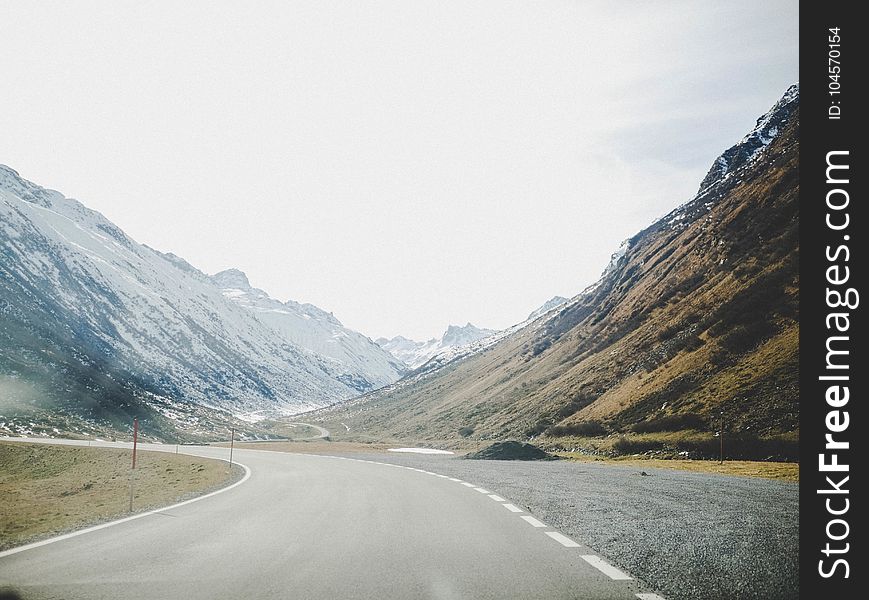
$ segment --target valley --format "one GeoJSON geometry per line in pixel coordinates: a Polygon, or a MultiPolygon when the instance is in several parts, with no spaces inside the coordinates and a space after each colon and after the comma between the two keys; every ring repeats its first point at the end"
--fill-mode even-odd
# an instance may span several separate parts
{"type": "Polygon", "coordinates": [[[717,457],[719,431],[732,440],[730,458],[792,460],[797,456],[799,403],[798,376],[798,87],[793,87],[758,123],[756,128],[714,162],[696,197],[625,242],[595,285],[540,319],[477,351],[422,369],[385,388],[313,413],[320,422],[340,435],[339,421],[348,424],[357,439],[423,440],[458,448],[465,440],[529,439],[564,450],[705,458],[717,457]]]}

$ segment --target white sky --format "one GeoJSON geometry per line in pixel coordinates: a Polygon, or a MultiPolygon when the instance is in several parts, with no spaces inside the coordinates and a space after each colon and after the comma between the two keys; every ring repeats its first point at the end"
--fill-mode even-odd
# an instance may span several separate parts
{"type": "Polygon", "coordinates": [[[362,1],[332,2],[6,2],[0,5],[0,160],[42,186],[57,189],[106,215],[139,242],[178,254],[208,273],[235,266],[274,297],[314,303],[371,337],[400,334],[418,339],[439,336],[449,323],[501,328],[519,321],[553,295],[573,296],[596,279],[621,241],[692,196],[715,156],[742,137],[798,76],[797,1],[659,2],[362,1]]]}

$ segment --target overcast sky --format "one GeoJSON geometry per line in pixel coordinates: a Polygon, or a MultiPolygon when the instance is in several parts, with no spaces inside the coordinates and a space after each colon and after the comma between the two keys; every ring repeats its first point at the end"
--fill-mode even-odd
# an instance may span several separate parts
{"type": "Polygon", "coordinates": [[[0,161],[41,185],[59,190],[104,214],[139,242],[180,255],[208,274],[234,266],[274,297],[314,303],[371,337],[401,335],[421,339],[440,335],[449,323],[503,328],[519,321],[553,295],[573,296],[596,279],[621,241],[691,197],[717,154],[740,139],[798,76],[797,1],[660,2],[502,1],[196,2],[7,2],[0,3],[0,161]]]}

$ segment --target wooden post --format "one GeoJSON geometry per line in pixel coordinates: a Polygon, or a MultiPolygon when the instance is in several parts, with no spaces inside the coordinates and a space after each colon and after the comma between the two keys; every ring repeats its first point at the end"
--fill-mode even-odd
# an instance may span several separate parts
{"type": "Polygon", "coordinates": [[[720,464],[723,464],[724,460],[723,435],[724,437],[724,417],[722,412],[720,423],[720,429],[719,433],[720,443],[720,464]]]}
{"type": "Polygon", "coordinates": [[[129,510],[131,513],[133,509],[134,485],[134,474],[136,466],[137,448],[138,426],[138,419],[134,417],[133,430],[133,438],[132,461],[130,476],[129,510]]]}
{"type": "Polygon", "coordinates": [[[138,426],[138,419],[134,417],[133,432],[133,441],[132,464],[132,469],[136,469],[137,448],[138,426]]]}
{"type": "Polygon", "coordinates": [[[233,459],[234,437],[234,428],[232,428],[231,431],[231,436],[230,457],[229,462],[230,472],[233,464],[233,459]]]}

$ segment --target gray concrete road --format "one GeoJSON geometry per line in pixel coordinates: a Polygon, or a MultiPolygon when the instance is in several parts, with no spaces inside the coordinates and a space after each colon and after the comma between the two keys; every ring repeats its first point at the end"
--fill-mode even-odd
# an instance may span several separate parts
{"type": "MultiPolygon", "coordinates": [[[[657,599],[648,589],[583,546],[508,501],[472,484],[414,468],[356,459],[235,449],[234,459],[250,468],[250,478],[230,490],[143,517],[32,548],[0,554],[0,588],[12,589],[25,599],[162,599],[267,598],[439,599],[657,599]]],[[[227,459],[227,448],[181,447],[183,453],[227,459]]],[[[174,451],[174,447],[144,445],[149,449],[174,451]]]]}

